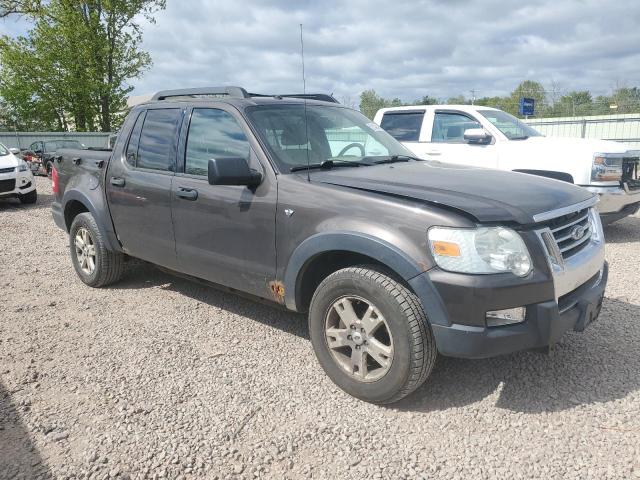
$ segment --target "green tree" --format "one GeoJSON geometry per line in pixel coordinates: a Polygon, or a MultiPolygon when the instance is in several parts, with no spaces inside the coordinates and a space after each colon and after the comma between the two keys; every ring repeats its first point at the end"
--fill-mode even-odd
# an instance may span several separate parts
{"type": "Polygon", "coordinates": [[[520,98],[533,98],[535,101],[535,115],[541,117],[545,115],[546,111],[546,97],[545,90],[541,83],[530,80],[525,80],[518,85],[503,105],[502,109],[514,115],[519,115],[519,104],[520,98]]]}
{"type": "Polygon", "coordinates": [[[73,127],[79,130],[93,130],[112,131],[122,120],[121,113],[126,105],[126,97],[132,91],[129,81],[140,77],[152,64],[148,53],[141,50],[142,33],[140,21],[143,17],[153,22],[153,15],[165,6],[165,0],[52,0],[48,1],[30,0],[0,0],[0,17],[19,13],[30,19],[33,25],[27,36],[14,39],[3,37],[0,46],[0,57],[3,73],[0,83],[0,95],[19,115],[24,123],[36,123],[63,130],[73,127]]]}
{"type": "Polygon", "coordinates": [[[373,119],[376,113],[379,109],[391,106],[391,101],[385,99],[377,94],[374,89],[370,89],[362,92],[360,96],[360,110],[362,114],[371,119],[373,119]]]}

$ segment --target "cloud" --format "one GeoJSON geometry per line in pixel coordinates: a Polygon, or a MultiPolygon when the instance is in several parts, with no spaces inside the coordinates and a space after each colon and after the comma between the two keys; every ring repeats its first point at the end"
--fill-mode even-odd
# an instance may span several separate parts
{"type": "Polygon", "coordinates": [[[524,79],[538,80],[550,89],[552,83],[561,90],[590,89],[595,95],[608,93],[618,84],[640,86],[640,3],[608,0],[530,0],[526,2],[511,0],[361,0],[339,1],[246,0],[242,2],[213,0],[168,0],[167,10],[156,14],[157,23],[144,26],[144,48],[151,53],[155,66],[140,79],[132,82],[138,95],[168,88],[210,85],[240,85],[253,92],[277,93],[301,91],[301,73],[299,24],[304,23],[307,87],[309,91],[332,92],[339,98],[349,97],[355,103],[362,90],[372,88],[385,97],[398,97],[407,101],[427,95],[443,98],[476,91],[477,96],[501,95],[509,93],[524,79]]]}

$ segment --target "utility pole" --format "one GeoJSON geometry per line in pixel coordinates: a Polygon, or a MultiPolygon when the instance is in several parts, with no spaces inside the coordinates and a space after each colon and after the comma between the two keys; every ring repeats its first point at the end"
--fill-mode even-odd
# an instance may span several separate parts
{"type": "Polygon", "coordinates": [[[475,105],[476,96],[475,95],[476,90],[475,89],[471,89],[470,91],[471,95],[471,105],[475,105]]]}

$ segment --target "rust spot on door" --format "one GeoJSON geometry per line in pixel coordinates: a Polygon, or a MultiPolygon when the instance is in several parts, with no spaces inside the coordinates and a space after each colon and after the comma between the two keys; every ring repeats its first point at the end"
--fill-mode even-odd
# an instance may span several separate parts
{"type": "Polygon", "coordinates": [[[272,281],[268,283],[275,301],[281,304],[284,304],[285,298],[285,289],[284,284],[280,281],[272,281]]]}

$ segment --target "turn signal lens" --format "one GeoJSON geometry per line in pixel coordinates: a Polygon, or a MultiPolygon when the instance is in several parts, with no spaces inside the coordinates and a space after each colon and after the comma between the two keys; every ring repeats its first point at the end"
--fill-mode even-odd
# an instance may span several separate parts
{"type": "Polygon", "coordinates": [[[442,256],[455,257],[459,257],[461,252],[460,253],[460,248],[457,244],[449,242],[441,241],[435,241],[431,243],[435,254],[442,256]]]}

